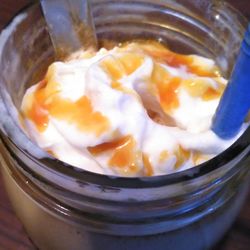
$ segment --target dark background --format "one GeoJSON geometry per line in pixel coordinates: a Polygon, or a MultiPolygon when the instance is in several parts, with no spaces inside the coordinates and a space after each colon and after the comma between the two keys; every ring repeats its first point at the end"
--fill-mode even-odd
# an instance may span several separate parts
{"type": "MultiPolygon", "coordinates": [[[[0,174],[0,250],[34,250],[35,248],[29,240],[19,221],[15,216],[9,202],[3,186],[2,180],[0,174]]],[[[250,192],[246,203],[233,226],[224,238],[213,250],[250,250],[250,192]]],[[[27,4],[31,2],[31,0],[0,0],[0,30],[6,25],[17,12],[27,4]]],[[[250,0],[227,0],[243,13],[250,21],[250,0]]],[[[187,246],[187,250],[191,246],[187,246]]],[[[157,250],[156,248],[151,250],[157,250]]]]}

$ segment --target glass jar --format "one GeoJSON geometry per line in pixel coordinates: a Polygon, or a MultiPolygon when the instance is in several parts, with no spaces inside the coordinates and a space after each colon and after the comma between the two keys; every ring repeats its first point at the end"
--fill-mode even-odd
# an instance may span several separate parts
{"type": "MultiPolygon", "coordinates": [[[[246,196],[249,180],[250,128],[245,132],[230,148],[208,162],[182,172],[164,176],[136,178],[125,178],[101,175],[77,169],[51,157],[30,141],[19,126],[18,111],[25,89],[41,79],[54,56],[44,20],[39,6],[35,4],[18,15],[0,35],[0,69],[1,155],[1,167],[7,191],[15,211],[35,245],[42,250],[67,250],[72,249],[97,250],[101,249],[108,250],[127,249],[131,250],[174,249],[207,249],[214,245],[228,229],[234,220],[246,196]]],[[[121,1],[95,0],[92,6],[99,40],[106,40],[118,42],[139,38],[160,40],[172,50],[186,54],[193,53],[214,59],[220,67],[225,77],[230,75],[247,22],[233,7],[221,1],[165,0],[151,0],[121,1]]]]}

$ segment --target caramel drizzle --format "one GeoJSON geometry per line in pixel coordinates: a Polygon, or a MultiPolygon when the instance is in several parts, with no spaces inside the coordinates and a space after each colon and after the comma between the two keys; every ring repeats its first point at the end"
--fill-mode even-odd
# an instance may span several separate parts
{"type": "Polygon", "coordinates": [[[102,68],[106,71],[113,81],[117,81],[121,79],[122,77],[127,76],[131,74],[135,71],[143,64],[144,60],[143,56],[137,55],[138,54],[125,53],[125,54],[119,57],[110,57],[102,61],[101,64],[102,68]]]}
{"type": "Polygon", "coordinates": [[[99,136],[110,128],[110,123],[108,119],[99,112],[95,111],[92,106],[90,99],[86,96],[82,96],[81,98],[74,102],[68,99],[60,98],[60,85],[55,81],[54,76],[50,69],[46,77],[38,86],[34,94],[29,101],[31,102],[28,108],[24,112],[26,117],[33,121],[37,128],[40,132],[44,132],[48,126],[49,121],[49,117],[51,116],[59,120],[66,121],[70,124],[73,124],[81,131],[93,133],[99,136]]]}
{"type": "Polygon", "coordinates": [[[224,84],[218,83],[218,89],[215,89],[208,85],[204,79],[189,79],[183,81],[183,85],[190,95],[194,97],[200,97],[205,101],[209,101],[211,100],[220,98],[225,88],[224,84]]]}
{"type": "Polygon", "coordinates": [[[153,72],[151,78],[151,82],[156,86],[161,105],[163,109],[166,113],[171,113],[171,111],[179,107],[178,90],[181,84],[181,78],[177,77],[171,77],[169,73],[161,66],[159,64],[155,64],[153,72]]]}
{"type": "Polygon", "coordinates": [[[136,151],[136,142],[132,135],[128,135],[113,141],[101,144],[94,147],[90,147],[88,148],[89,152],[95,156],[106,152],[112,150],[112,154],[110,160],[109,158],[108,164],[109,166],[117,171],[121,174],[129,175],[133,175],[135,174],[140,170],[138,164],[141,154],[136,151]]]}
{"type": "Polygon", "coordinates": [[[207,69],[195,64],[194,58],[192,56],[179,54],[171,51],[169,50],[164,46],[158,42],[154,41],[147,42],[149,43],[139,42],[138,44],[143,51],[154,59],[159,62],[164,63],[170,66],[175,67],[185,66],[188,72],[202,77],[218,77],[219,73],[219,69],[216,66],[211,69],[207,69]]]}
{"type": "Polygon", "coordinates": [[[163,150],[165,151],[162,151],[159,157],[159,163],[162,163],[166,161],[169,157],[169,152],[167,150],[163,150]]]}
{"type": "Polygon", "coordinates": [[[149,156],[146,154],[142,154],[142,156],[144,167],[144,172],[145,176],[148,176],[149,177],[154,175],[154,172],[152,164],[151,164],[149,156]]]}
{"type": "Polygon", "coordinates": [[[180,168],[190,157],[191,156],[191,152],[187,150],[185,150],[180,144],[177,150],[176,150],[174,154],[175,154],[176,158],[177,159],[174,167],[176,170],[180,168]]]}

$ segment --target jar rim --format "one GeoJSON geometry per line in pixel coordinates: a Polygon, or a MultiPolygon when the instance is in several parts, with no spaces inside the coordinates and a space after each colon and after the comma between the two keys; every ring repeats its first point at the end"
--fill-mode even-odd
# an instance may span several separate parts
{"type": "MultiPolygon", "coordinates": [[[[243,152],[250,153],[250,127],[248,127],[244,133],[227,149],[213,158],[201,164],[194,166],[191,168],[178,172],[164,175],[148,177],[123,177],[99,174],[75,167],[52,157],[46,153],[44,154],[48,156],[40,160],[22,147],[16,144],[16,143],[12,138],[10,133],[2,132],[2,126],[0,126],[0,139],[6,148],[13,151],[13,147],[20,152],[39,163],[40,167],[44,167],[54,174],[59,174],[68,177],[80,182],[86,182],[100,185],[123,188],[121,187],[132,188],[150,188],[175,184],[196,179],[219,169],[227,164],[243,152]]],[[[33,142],[28,138],[8,111],[8,108],[2,97],[2,88],[0,88],[0,105],[0,110],[4,108],[5,112],[9,114],[12,121],[12,126],[22,134],[24,138],[31,142],[33,147],[38,150],[42,150],[33,142]]],[[[12,20],[8,23],[7,23],[3,29],[8,29],[9,25],[15,20],[15,18],[26,12],[36,5],[36,3],[30,3],[18,12],[12,20]]],[[[2,33],[0,33],[0,41],[1,39],[2,33]]],[[[13,158],[16,153],[12,153],[13,158]]]]}

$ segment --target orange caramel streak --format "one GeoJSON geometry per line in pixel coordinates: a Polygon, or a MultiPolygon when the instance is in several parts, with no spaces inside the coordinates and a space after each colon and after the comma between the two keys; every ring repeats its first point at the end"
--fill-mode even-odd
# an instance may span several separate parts
{"type": "Polygon", "coordinates": [[[50,115],[60,120],[65,120],[71,124],[75,124],[77,127],[79,129],[86,132],[90,132],[94,133],[99,136],[110,128],[109,120],[105,117],[99,112],[94,111],[89,98],[84,96],[75,102],[74,102],[60,98],[54,98],[49,107],[49,111],[50,115]]]}
{"type": "Polygon", "coordinates": [[[136,165],[135,160],[136,162],[135,151],[135,143],[136,145],[134,138],[131,136],[126,136],[121,140],[121,144],[117,147],[114,150],[114,152],[109,162],[109,166],[114,167],[118,167],[120,168],[128,166],[136,165]]]}
{"type": "Polygon", "coordinates": [[[143,46],[143,44],[142,43],[142,48],[145,52],[147,54],[152,57],[158,61],[166,64],[173,67],[177,67],[184,66],[186,67],[188,72],[195,74],[202,77],[217,77],[218,75],[218,69],[219,68],[215,67],[211,70],[205,69],[199,66],[194,64],[194,60],[191,56],[187,55],[184,55],[172,52],[162,45],[158,46],[156,42],[152,42],[150,46],[143,46]]]}
{"type": "Polygon", "coordinates": [[[127,76],[131,74],[136,70],[143,64],[144,60],[143,56],[138,55],[129,53],[125,53],[123,56],[119,57],[110,57],[101,62],[101,64],[102,68],[106,71],[113,81],[117,81],[121,79],[122,77],[127,76]]]}
{"type": "Polygon", "coordinates": [[[44,89],[47,83],[46,78],[39,83],[36,91],[35,92],[33,97],[27,97],[31,100],[29,100],[31,103],[29,108],[28,109],[24,111],[24,115],[29,119],[34,122],[34,123],[39,131],[42,132],[47,128],[49,120],[48,115],[48,111],[46,110],[46,106],[44,100],[45,96],[44,91],[44,89]]]}
{"type": "Polygon", "coordinates": [[[91,102],[87,96],[83,96],[75,102],[68,99],[61,98],[58,94],[59,91],[56,83],[52,81],[48,83],[46,80],[41,82],[34,94],[34,96],[32,99],[32,103],[29,109],[25,111],[25,115],[34,122],[37,128],[40,132],[44,132],[48,125],[49,120],[49,116],[55,117],[60,120],[66,121],[71,124],[75,124],[77,128],[83,131],[88,132],[94,133],[98,136],[108,130],[110,126],[110,121],[99,112],[94,111],[91,102]]]}
{"type": "Polygon", "coordinates": [[[110,57],[101,62],[101,66],[114,81],[117,81],[122,78],[126,74],[125,70],[123,66],[118,60],[113,57],[110,57]]]}
{"type": "Polygon", "coordinates": [[[182,81],[182,84],[186,90],[191,96],[196,97],[200,97],[204,100],[202,101],[209,101],[211,100],[220,98],[225,88],[225,85],[218,83],[218,87],[219,88],[215,89],[207,84],[205,80],[201,79],[190,79],[182,81]]]}
{"type": "Polygon", "coordinates": [[[143,64],[144,60],[143,56],[135,54],[129,53],[127,53],[121,57],[119,57],[119,60],[122,64],[124,68],[127,75],[129,75],[133,73],[135,71],[143,64]]]}
{"type": "Polygon", "coordinates": [[[193,153],[192,158],[193,161],[196,166],[198,162],[201,158],[202,156],[202,153],[197,151],[193,153]]]}
{"type": "Polygon", "coordinates": [[[178,89],[181,84],[181,78],[177,77],[173,77],[161,66],[157,64],[155,64],[151,79],[152,83],[155,84],[159,95],[160,103],[165,112],[170,112],[174,109],[179,108],[178,89]]]}
{"type": "Polygon", "coordinates": [[[158,85],[158,88],[160,97],[160,101],[161,105],[166,112],[170,112],[174,109],[178,108],[179,106],[178,92],[178,88],[179,88],[181,83],[181,79],[177,77],[175,77],[170,80],[169,84],[165,85],[158,85]]]}
{"type": "Polygon", "coordinates": [[[94,147],[89,147],[88,149],[91,154],[95,156],[104,153],[108,151],[112,151],[112,155],[108,163],[109,167],[115,168],[120,172],[124,173],[125,174],[134,174],[138,172],[139,170],[137,163],[139,154],[136,151],[136,143],[134,139],[131,135],[128,135],[113,141],[101,144],[94,147]]]}
{"type": "Polygon", "coordinates": [[[145,176],[153,176],[154,174],[154,172],[153,167],[151,163],[148,155],[146,154],[142,154],[142,156],[144,167],[145,176]]]}
{"type": "Polygon", "coordinates": [[[215,99],[217,99],[221,97],[223,91],[212,89],[214,88],[209,87],[206,92],[202,95],[202,99],[205,101],[209,101],[215,99]]]}
{"type": "Polygon", "coordinates": [[[106,152],[110,150],[114,150],[118,148],[120,148],[124,145],[128,143],[128,141],[130,138],[130,136],[126,136],[124,137],[123,137],[113,141],[104,143],[93,147],[88,147],[89,152],[94,155],[98,155],[106,152]]]}
{"type": "Polygon", "coordinates": [[[175,164],[175,169],[179,169],[190,157],[191,156],[191,152],[187,150],[186,150],[179,145],[179,146],[175,153],[177,160],[175,164]]]}
{"type": "Polygon", "coordinates": [[[169,156],[169,152],[166,150],[165,150],[161,152],[159,159],[159,163],[163,163],[164,162],[168,159],[169,156]]]}

